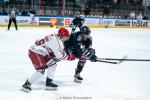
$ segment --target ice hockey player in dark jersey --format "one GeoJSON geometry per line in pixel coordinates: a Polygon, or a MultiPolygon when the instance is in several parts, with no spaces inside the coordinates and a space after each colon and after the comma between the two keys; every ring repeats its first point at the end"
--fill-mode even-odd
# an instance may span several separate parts
{"type": "Polygon", "coordinates": [[[73,19],[71,24],[70,27],[72,27],[72,32],[74,32],[75,31],[77,27],[79,27],[80,31],[84,23],[84,19],[82,18],[81,17],[79,12],[75,15],[77,16],[73,19]]]}
{"type": "Polygon", "coordinates": [[[70,39],[69,40],[64,42],[65,49],[67,53],[71,53],[75,55],[79,60],[77,66],[77,68],[75,70],[74,81],[77,82],[81,83],[83,79],[80,75],[81,72],[85,64],[87,59],[88,59],[93,62],[96,62],[97,60],[97,56],[95,55],[95,51],[92,47],[92,39],[90,35],[91,31],[87,26],[83,26],[81,29],[81,31],[76,31],[78,32],[71,33],[70,39]]]}

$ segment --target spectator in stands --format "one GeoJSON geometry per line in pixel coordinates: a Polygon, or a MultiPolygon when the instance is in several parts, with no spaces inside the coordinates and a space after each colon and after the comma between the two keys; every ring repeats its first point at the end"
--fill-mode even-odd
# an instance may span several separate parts
{"type": "Polygon", "coordinates": [[[87,6],[84,12],[85,16],[85,17],[90,15],[90,8],[87,6]]]}
{"type": "Polygon", "coordinates": [[[28,16],[28,11],[25,9],[21,11],[21,16],[28,16]]]}
{"type": "Polygon", "coordinates": [[[109,17],[110,9],[108,4],[104,9],[104,15],[108,17],[109,17]]]}
{"type": "Polygon", "coordinates": [[[143,18],[143,16],[141,12],[137,17],[138,20],[142,20],[143,18]]]}
{"type": "Polygon", "coordinates": [[[136,17],[135,12],[132,11],[130,14],[130,18],[133,19],[137,18],[136,17]]]}
{"type": "Polygon", "coordinates": [[[2,15],[7,15],[7,13],[4,8],[1,14],[2,15]]]}
{"type": "Polygon", "coordinates": [[[129,4],[134,5],[135,3],[135,1],[133,0],[128,0],[129,4]]]}
{"type": "Polygon", "coordinates": [[[148,16],[146,14],[144,17],[143,15],[143,20],[148,20],[148,16]]]}
{"type": "Polygon", "coordinates": [[[33,9],[29,9],[29,14],[31,14],[35,15],[36,13],[33,9]]]}

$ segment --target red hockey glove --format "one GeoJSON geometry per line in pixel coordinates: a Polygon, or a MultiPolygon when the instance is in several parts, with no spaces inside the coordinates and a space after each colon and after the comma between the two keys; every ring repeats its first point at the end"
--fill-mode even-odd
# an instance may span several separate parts
{"type": "Polygon", "coordinates": [[[74,58],[76,58],[74,54],[70,53],[68,53],[68,57],[67,60],[71,61],[76,59],[74,58]]]}

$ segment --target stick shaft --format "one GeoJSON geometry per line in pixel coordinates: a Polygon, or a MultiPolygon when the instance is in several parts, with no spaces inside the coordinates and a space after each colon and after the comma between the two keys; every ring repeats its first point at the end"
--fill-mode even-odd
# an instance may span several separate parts
{"type": "Polygon", "coordinates": [[[101,62],[113,64],[117,64],[117,62],[107,61],[97,60],[97,62],[101,62]]]}
{"type": "Polygon", "coordinates": [[[122,59],[110,58],[104,58],[104,60],[117,60],[130,61],[150,61],[150,59],[122,59]]]}

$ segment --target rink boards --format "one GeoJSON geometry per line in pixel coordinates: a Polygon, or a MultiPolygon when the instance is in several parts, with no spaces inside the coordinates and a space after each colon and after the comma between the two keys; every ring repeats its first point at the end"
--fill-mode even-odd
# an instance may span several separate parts
{"type": "MultiPolygon", "coordinates": [[[[103,27],[108,28],[150,28],[150,20],[133,19],[122,19],[114,18],[116,19],[108,18],[96,18],[94,17],[90,18],[86,17],[85,20],[84,26],[85,25],[86,25],[93,28],[105,28],[103,27]]],[[[31,16],[33,17],[27,16],[18,16],[17,19],[18,26],[22,26],[43,27],[53,27],[51,26],[65,27],[63,26],[67,27],[71,24],[73,17],[53,17],[41,16],[43,17],[39,16],[31,16]]],[[[0,16],[0,26],[3,27],[7,26],[9,19],[9,17],[7,16],[0,16]]]]}

